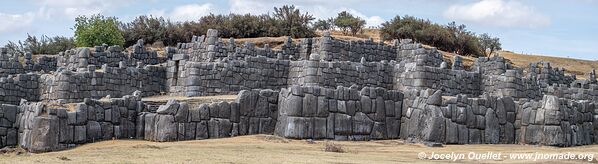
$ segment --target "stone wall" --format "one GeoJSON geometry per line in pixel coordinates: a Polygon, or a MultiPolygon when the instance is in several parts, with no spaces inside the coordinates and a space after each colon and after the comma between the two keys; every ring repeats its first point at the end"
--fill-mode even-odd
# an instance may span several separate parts
{"type": "Polygon", "coordinates": [[[520,141],[528,144],[538,144],[554,146],[573,146],[593,144],[598,142],[598,135],[595,135],[598,118],[596,114],[596,105],[592,102],[584,100],[578,101],[559,98],[555,96],[545,95],[541,101],[519,102],[523,103],[521,107],[521,116],[518,115],[521,119],[520,141]]]}
{"type": "Polygon", "coordinates": [[[287,89],[282,89],[280,93],[280,104],[278,122],[276,125],[276,134],[282,137],[300,139],[323,139],[346,140],[394,139],[398,138],[399,132],[402,109],[402,94],[395,90],[388,90],[381,88],[363,87],[361,91],[354,88],[339,87],[335,89],[308,86],[304,87],[295,85],[287,89]]]}
{"type": "Polygon", "coordinates": [[[291,62],[288,74],[289,74],[288,85],[314,85],[331,88],[335,88],[339,86],[349,87],[355,85],[362,87],[382,87],[388,89],[392,89],[394,81],[393,78],[393,63],[383,62],[345,62],[333,61],[335,62],[321,61],[318,59],[318,55],[312,55],[313,59],[308,60],[296,61],[291,62]]]}
{"type": "Polygon", "coordinates": [[[157,52],[149,50],[142,46],[143,41],[139,41],[138,44],[134,45],[132,52],[125,52],[121,46],[95,46],[94,50],[87,48],[79,48],[65,51],[58,54],[57,65],[66,69],[75,71],[76,70],[83,70],[88,69],[88,66],[95,66],[94,69],[99,69],[103,65],[107,65],[110,67],[119,67],[151,65],[157,64],[165,62],[167,58],[158,56],[157,52]]]}
{"type": "Polygon", "coordinates": [[[183,71],[176,81],[179,84],[183,84],[185,88],[183,95],[188,96],[214,95],[229,94],[235,94],[242,90],[253,89],[278,89],[287,86],[287,80],[289,65],[289,60],[283,60],[271,59],[263,57],[249,57],[244,60],[232,60],[217,62],[186,62],[183,71]]]}
{"type": "Polygon", "coordinates": [[[34,63],[33,61],[31,64],[32,64],[29,70],[31,71],[38,72],[40,71],[45,72],[49,72],[56,71],[58,67],[57,66],[57,57],[55,56],[40,56],[36,58],[34,63]]]}
{"type": "Polygon", "coordinates": [[[403,112],[402,123],[400,137],[409,141],[430,142],[453,144],[499,144],[497,143],[510,144],[515,143],[516,129],[515,131],[516,107],[512,98],[496,98],[492,97],[476,98],[469,98],[465,95],[460,95],[456,97],[443,97],[441,91],[423,90],[419,94],[403,112]]]}
{"type": "MultiPolygon", "coordinates": [[[[191,43],[179,43],[177,46],[179,52],[191,56],[190,61],[199,62],[209,62],[226,59],[233,59],[242,60],[248,57],[264,56],[265,57],[289,60],[291,56],[297,56],[302,48],[298,45],[293,44],[290,36],[284,43],[281,50],[274,50],[267,44],[263,45],[263,47],[256,47],[254,43],[247,42],[237,45],[235,42],[234,38],[228,39],[228,42],[223,42],[223,40],[218,37],[218,31],[211,29],[207,31],[206,35],[193,37],[191,43]]],[[[310,44],[312,42],[304,42],[310,44]]],[[[308,47],[312,45],[305,45],[308,47]]]]}
{"type": "MultiPolygon", "coordinates": [[[[316,53],[320,55],[322,60],[327,61],[346,61],[359,62],[363,58],[367,61],[379,62],[383,60],[389,61],[396,59],[396,47],[385,44],[379,42],[377,43],[370,39],[370,40],[345,41],[332,38],[329,33],[325,33],[322,37],[313,39],[314,44],[313,46],[312,53],[316,53]]],[[[305,61],[308,56],[305,56],[305,61]]]]}
{"type": "Polygon", "coordinates": [[[195,106],[183,102],[179,103],[173,99],[166,104],[159,107],[155,114],[146,112],[139,114],[137,134],[139,139],[143,139],[153,141],[168,141],[189,140],[230,137],[234,136],[256,134],[273,134],[278,114],[278,92],[270,90],[245,90],[240,92],[235,102],[224,102],[206,103],[195,106]]]}
{"type": "Polygon", "coordinates": [[[0,148],[7,146],[15,146],[17,145],[18,135],[18,127],[19,125],[18,120],[18,116],[19,110],[18,106],[5,104],[1,104],[3,105],[0,105],[0,148]]]}
{"type": "Polygon", "coordinates": [[[112,97],[120,97],[132,93],[136,90],[142,91],[145,96],[156,95],[165,91],[165,68],[156,66],[147,66],[143,68],[139,68],[129,67],[125,68],[111,67],[104,65],[101,70],[89,69],[90,71],[73,72],[65,70],[51,74],[47,74],[40,79],[42,83],[41,96],[41,100],[60,100],[66,102],[80,102],[85,98],[91,98],[98,99],[109,95],[112,97]]]}
{"type": "Polygon", "coordinates": [[[100,101],[87,99],[84,103],[66,104],[58,104],[54,105],[41,102],[25,102],[20,105],[19,120],[19,143],[21,147],[31,152],[44,152],[61,150],[81,144],[116,138],[118,139],[131,138],[136,137],[136,125],[137,113],[143,110],[144,106],[140,99],[140,95],[136,93],[136,96],[127,96],[100,101]]]}
{"type": "Polygon", "coordinates": [[[39,86],[40,75],[34,74],[28,73],[30,74],[23,74],[9,75],[6,77],[0,77],[0,104],[9,104],[18,105],[22,99],[33,101],[40,101],[40,84],[39,86]]]}
{"type": "Polygon", "coordinates": [[[443,95],[449,95],[466,94],[474,96],[478,96],[482,94],[480,87],[482,78],[478,72],[470,72],[462,70],[456,70],[438,67],[424,66],[420,66],[415,63],[401,63],[396,66],[395,72],[396,82],[394,83],[395,89],[402,90],[416,89],[420,90],[431,89],[438,89],[443,90],[443,95]]]}
{"type": "Polygon", "coordinates": [[[16,58],[13,56],[6,54],[0,53],[0,77],[5,77],[9,75],[20,74],[25,72],[25,71],[22,65],[18,60],[18,58],[16,58]]]}
{"type": "Polygon", "coordinates": [[[393,43],[397,48],[396,49],[393,60],[404,63],[415,63],[419,66],[426,66],[439,67],[444,61],[442,54],[434,48],[427,48],[423,47],[421,43],[413,43],[411,39],[402,39],[400,40],[394,40],[393,43]]]}

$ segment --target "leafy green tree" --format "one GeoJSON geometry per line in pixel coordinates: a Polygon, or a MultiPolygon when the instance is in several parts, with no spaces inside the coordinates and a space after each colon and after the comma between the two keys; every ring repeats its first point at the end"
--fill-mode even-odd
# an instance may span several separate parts
{"type": "Polygon", "coordinates": [[[358,23],[358,18],[354,16],[350,13],[346,11],[341,11],[334,19],[334,26],[340,28],[343,33],[343,34],[348,35],[350,30],[352,31],[353,26],[358,23]]]}
{"type": "Polygon", "coordinates": [[[356,17],[353,21],[349,27],[350,31],[351,31],[352,35],[356,35],[358,33],[363,31],[361,30],[365,27],[366,21],[358,17],[356,17]]]}
{"type": "Polygon", "coordinates": [[[119,30],[118,25],[119,23],[115,17],[105,17],[101,15],[93,15],[89,17],[84,16],[80,16],[75,19],[75,24],[74,28],[75,32],[75,42],[77,46],[82,47],[90,47],[103,44],[114,45],[119,45],[123,46],[125,42],[122,32],[119,30]]]}
{"type": "Polygon", "coordinates": [[[479,36],[479,37],[481,49],[483,50],[486,56],[489,56],[493,54],[493,52],[498,51],[502,49],[500,41],[501,40],[497,37],[493,37],[486,33],[484,33],[479,36]]]}

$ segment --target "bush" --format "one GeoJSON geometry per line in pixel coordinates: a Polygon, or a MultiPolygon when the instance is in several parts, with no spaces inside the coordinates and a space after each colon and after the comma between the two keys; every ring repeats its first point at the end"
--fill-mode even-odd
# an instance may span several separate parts
{"type": "Polygon", "coordinates": [[[75,42],[77,46],[82,47],[90,47],[98,45],[106,44],[111,45],[119,45],[123,46],[125,41],[122,32],[119,30],[118,25],[119,23],[115,17],[105,17],[101,15],[92,15],[91,17],[81,16],[77,17],[75,20],[76,23],[74,27],[75,33],[75,42]]]}
{"type": "Polygon", "coordinates": [[[493,54],[493,52],[498,51],[502,49],[500,41],[500,39],[496,37],[493,37],[486,33],[482,34],[479,37],[481,48],[484,52],[486,56],[489,56],[493,54]]]}
{"type": "Polygon", "coordinates": [[[327,152],[331,152],[344,153],[345,151],[342,147],[341,145],[337,145],[333,143],[328,142],[325,144],[324,151],[327,152]]]}
{"type": "Polygon", "coordinates": [[[346,11],[339,12],[336,18],[334,18],[334,25],[342,30],[343,34],[348,34],[349,32],[353,35],[355,35],[363,29],[365,25],[365,20],[362,19],[358,17],[354,16],[346,11]]]}
{"type": "Polygon", "coordinates": [[[279,30],[279,35],[284,36],[289,36],[297,38],[300,37],[310,37],[314,35],[314,31],[309,27],[310,22],[314,20],[313,16],[308,13],[302,14],[299,9],[296,9],[294,5],[289,6],[285,5],[280,8],[274,7],[274,11],[273,18],[277,24],[279,30]]]}
{"type": "Polygon", "coordinates": [[[38,39],[36,36],[32,36],[28,34],[27,38],[23,41],[14,42],[10,41],[5,47],[12,53],[23,55],[28,52],[34,54],[58,54],[58,53],[75,47],[75,44],[73,38],[69,37],[58,36],[50,37],[43,35],[38,39]]]}
{"type": "Polygon", "coordinates": [[[163,42],[168,36],[167,29],[171,23],[170,21],[166,21],[163,17],[143,16],[139,16],[129,23],[120,23],[120,29],[122,32],[125,41],[124,45],[128,47],[136,43],[141,37],[145,42],[150,43],[161,41],[163,42]]]}
{"type": "Polygon", "coordinates": [[[265,14],[259,15],[243,14],[245,15],[238,14],[218,15],[212,14],[198,18],[198,21],[172,22],[161,17],[145,16],[140,16],[131,22],[127,23],[119,23],[119,27],[124,36],[125,44],[126,48],[136,43],[138,39],[143,39],[147,43],[151,43],[161,41],[166,45],[173,46],[180,42],[189,42],[193,35],[204,35],[208,29],[218,29],[220,37],[226,38],[231,37],[240,38],[276,36],[289,36],[297,38],[302,37],[311,37],[315,36],[315,32],[310,26],[311,21],[315,19],[308,13],[302,13],[292,5],[290,6],[285,5],[279,8],[275,7],[273,15],[265,14]]]}
{"type": "Polygon", "coordinates": [[[381,38],[385,40],[399,39],[403,39],[407,38],[410,39],[439,48],[441,50],[456,53],[461,55],[482,56],[483,52],[482,50],[480,40],[475,33],[467,30],[465,25],[458,25],[454,22],[452,22],[447,25],[441,25],[433,23],[428,20],[421,19],[410,16],[405,16],[403,17],[397,16],[392,19],[383,23],[380,32],[381,38]]]}
{"type": "Polygon", "coordinates": [[[330,30],[334,28],[333,26],[334,19],[330,18],[331,19],[323,20],[319,20],[314,23],[313,28],[316,30],[330,30]]]}

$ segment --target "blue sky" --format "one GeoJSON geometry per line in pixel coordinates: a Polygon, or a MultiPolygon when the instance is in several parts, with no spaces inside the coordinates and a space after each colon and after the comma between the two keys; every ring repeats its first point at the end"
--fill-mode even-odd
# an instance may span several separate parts
{"type": "Polygon", "coordinates": [[[501,38],[504,49],[527,54],[540,54],[594,60],[598,60],[598,0],[393,0],[380,2],[374,1],[350,0],[299,0],[229,0],[211,1],[189,0],[131,0],[127,1],[109,0],[21,0],[19,1],[4,1],[0,9],[0,45],[4,45],[10,40],[14,41],[24,39],[27,33],[38,36],[44,34],[50,36],[60,35],[67,36],[73,36],[72,28],[75,16],[99,13],[108,16],[115,16],[124,21],[129,21],[140,15],[150,15],[161,16],[178,21],[195,20],[199,17],[209,14],[246,13],[258,14],[271,12],[273,7],[288,4],[293,4],[319,18],[329,18],[341,11],[346,10],[367,20],[368,26],[375,26],[398,15],[411,15],[443,24],[453,21],[467,25],[470,30],[479,33],[487,33],[501,38]]]}

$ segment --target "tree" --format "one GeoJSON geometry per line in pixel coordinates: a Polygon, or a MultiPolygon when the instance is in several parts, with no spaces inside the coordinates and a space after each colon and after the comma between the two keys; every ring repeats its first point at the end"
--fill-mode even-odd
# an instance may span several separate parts
{"type": "Polygon", "coordinates": [[[481,49],[483,50],[485,55],[488,56],[492,55],[493,52],[498,51],[502,49],[501,46],[500,39],[497,37],[493,37],[486,33],[484,33],[479,36],[479,37],[481,49]]]}
{"type": "Polygon", "coordinates": [[[314,23],[313,28],[316,30],[321,30],[323,31],[332,29],[334,25],[333,26],[334,20],[333,18],[329,18],[331,19],[323,20],[319,20],[314,23]]]}
{"type": "Polygon", "coordinates": [[[122,32],[119,30],[118,25],[119,23],[115,17],[105,17],[101,15],[93,15],[89,17],[84,16],[80,16],[75,19],[75,24],[74,28],[75,32],[75,42],[77,46],[82,47],[90,47],[103,44],[114,45],[118,45],[123,46],[125,41],[122,32]]]}
{"type": "Polygon", "coordinates": [[[169,42],[168,35],[168,29],[172,23],[166,20],[162,17],[144,16],[140,16],[136,18],[132,22],[126,23],[121,23],[120,28],[123,34],[125,41],[125,46],[127,47],[137,43],[137,40],[142,39],[148,43],[152,43],[160,41],[164,42],[168,45],[175,45],[176,43],[169,42]]]}
{"type": "Polygon", "coordinates": [[[309,27],[310,22],[315,19],[313,16],[306,12],[302,14],[299,9],[296,9],[294,5],[285,5],[279,8],[274,7],[273,17],[278,23],[281,30],[281,35],[296,37],[308,37],[313,35],[313,31],[309,27]]]}
{"type": "Polygon", "coordinates": [[[334,20],[334,25],[339,28],[340,28],[343,34],[347,34],[348,28],[349,28],[352,15],[346,11],[341,11],[343,12],[338,13],[337,17],[334,20]]]}
{"type": "Polygon", "coordinates": [[[416,18],[412,16],[405,16],[401,17],[397,16],[396,17],[382,24],[380,36],[385,40],[398,39],[412,39],[415,41],[434,46],[441,50],[455,53],[463,55],[479,56],[483,56],[480,40],[476,34],[467,30],[465,25],[457,25],[454,21],[446,25],[440,25],[427,20],[416,18]]]}
{"type": "Polygon", "coordinates": [[[356,17],[351,24],[349,28],[352,34],[352,35],[356,35],[357,33],[362,31],[362,30],[365,26],[366,21],[358,17],[356,17]]]}
{"type": "Polygon", "coordinates": [[[336,18],[334,18],[334,25],[339,28],[341,29],[342,33],[346,35],[350,32],[354,35],[362,30],[365,25],[365,20],[362,19],[358,17],[353,16],[353,15],[346,11],[339,12],[336,18]]]}

